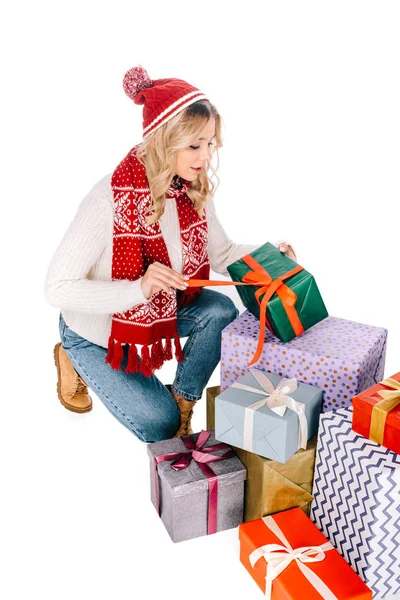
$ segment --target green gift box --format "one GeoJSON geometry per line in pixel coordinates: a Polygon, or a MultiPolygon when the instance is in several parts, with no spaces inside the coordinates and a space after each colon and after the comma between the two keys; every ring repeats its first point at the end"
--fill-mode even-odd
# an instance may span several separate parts
{"type": "Polygon", "coordinates": [[[249,311],[264,324],[264,320],[275,336],[284,342],[288,342],[301,333],[327,317],[328,313],[314,278],[311,274],[286,255],[282,253],[271,243],[267,243],[228,266],[227,269],[233,281],[254,283],[258,285],[235,286],[243,303],[249,311]],[[261,305],[265,301],[271,296],[265,307],[261,305]]]}

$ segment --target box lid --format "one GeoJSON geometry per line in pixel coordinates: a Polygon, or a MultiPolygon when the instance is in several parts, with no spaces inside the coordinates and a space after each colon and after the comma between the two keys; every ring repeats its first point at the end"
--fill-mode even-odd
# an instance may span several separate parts
{"type": "MultiPolygon", "coordinates": [[[[208,490],[208,480],[194,460],[191,461],[188,467],[179,471],[175,471],[171,466],[173,460],[163,462],[158,464],[157,471],[159,476],[162,480],[170,489],[171,493],[174,497],[193,494],[203,490],[208,490]]],[[[246,480],[247,472],[246,468],[236,456],[219,461],[209,463],[212,470],[218,477],[218,483],[219,487],[246,480]]],[[[181,437],[172,439],[148,444],[147,450],[151,461],[151,470],[153,467],[153,461],[154,457],[173,452],[189,452],[181,437]]],[[[220,443],[215,439],[214,430],[211,429],[209,438],[204,446],[206,448],[215,444],[220,443]]],[[[225,449],[214,451],[212,455],[221,456],[226,452],[229,447],[228,445],[225,449]]],[[[196,441],[199,434],[197,433],[192,435],[196,441]]]]}

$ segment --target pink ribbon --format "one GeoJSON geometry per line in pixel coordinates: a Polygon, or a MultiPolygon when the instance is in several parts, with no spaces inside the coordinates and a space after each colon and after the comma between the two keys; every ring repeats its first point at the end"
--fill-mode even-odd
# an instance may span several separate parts
{"type": "Polygon", "coordinates": [[[208,463],[219,461],[235,456],[232,450],[225,443],[220,443],[204,448],[204,447],[210,436],[210,432],[202,430],[195,441],[193,435],[184,436],[181,438],[185,445],[188,451],[184,452],[174,452],[154,457],[155,502],[157,511],[160,517],[159,492],[157,466],[159,463],[172,460],[171,467],[175,470],[181,470],[187,468],[193,459],[196,462],[208,480],[208,488],[209,492],[208,499],[208,535],[216,533],[217,529],[218,486],[218,478],[210,467],[208,463]],[[227,448],[229,449],[223,455],[217,456],[210,454],[214,451],[227,448]]]}

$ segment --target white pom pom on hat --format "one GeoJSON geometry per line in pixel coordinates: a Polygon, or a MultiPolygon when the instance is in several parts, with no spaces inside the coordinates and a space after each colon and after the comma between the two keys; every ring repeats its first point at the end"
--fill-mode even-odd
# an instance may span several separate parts
{"type": "Polygon", "coordinates": [[[145,69],[139,65],[128,70],[123,79],[123,88],[126,94],[138,105],[144,105],[143,110],[143,137],[147,137],[186,107],[195,102],[202,99],[208,99],[201,91],[185,81],[178,79],[162,79],[152,80],[145,69]]]}
{"type": "Polygon", "coordinates": [[[139,66],[129,69],[125,75],[123,81],[123,88],[128,97],[133,100],[139,91],[148,87],[152,87],[153,83],[148,74],[146,70],[139,66]]]}

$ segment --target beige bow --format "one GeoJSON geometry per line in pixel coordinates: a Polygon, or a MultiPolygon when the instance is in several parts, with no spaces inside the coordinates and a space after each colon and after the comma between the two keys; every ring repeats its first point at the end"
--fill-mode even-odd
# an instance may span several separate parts
{"type": "Polygon", "coordinates": [[[245,450],[253,452],[253,436],[254,414],[260,408],[265,405],[278,415],[283,416],[288,408],[296,413],[299,419],[299,427],[298,448],[306,449],[308,436],[308,429],[307,420],[305,414],[305,407],[303,403],[295,401],[289,394],[294,392],[297,388],[297,380],[293,378],[289,379],[283,378],[276,388],[268,378],[266,374],[259,370],[254,368],[247,369],[255,378],[264,390],[259,389],[248,385],[235,382],[231,387],[255,393],[265,397],[245,408],[245,412],[243,441],[245,450]]]}

